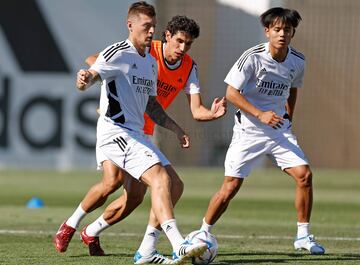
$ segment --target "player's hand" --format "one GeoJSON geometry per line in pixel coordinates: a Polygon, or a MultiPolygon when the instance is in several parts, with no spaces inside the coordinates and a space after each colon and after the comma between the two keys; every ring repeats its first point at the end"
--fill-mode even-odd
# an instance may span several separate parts
{"type": "Polygon", "coordinates": [[[87,86],[90,82],[92,77],[92,74],[87,70],[82,69],[78,71],[77,76],[76,84],[77,88],[81,90],[85,90],[87,86]]]}
{"type": "Polygon", "coordinates": [[[215,98],[213,102],[211,107],[211,111],[213,115],[213,119],[216,119],[223,116],[226,113],[227,109],[227,102],[224,96],[223,98],[219,99],[220,98],[215,98]]]}
{"type": "Polygon", "coordinates": [[[184,148],[189,148],[190,146],[190,137],[185,133],[181,133],[183,134],[179,134],[178,137],[178,138],[180,142],[181,147],[184,148]]]}
{"type": "Polygon", "coordinates": [[[261,112],[258,117],[261,122],[270,126],[275,129],[279,128],[283,125],[283,121],[284,119],[280,116],[278,116],[275,112],[271,111],[264,111],[266,112],[261,112]]]}

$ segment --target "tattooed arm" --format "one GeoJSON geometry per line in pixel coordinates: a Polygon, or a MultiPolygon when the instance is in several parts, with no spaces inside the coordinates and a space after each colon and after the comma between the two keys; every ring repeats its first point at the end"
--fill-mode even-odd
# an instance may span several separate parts
{"type": "Polygon", "coordinates": [[[165,112],[154,96],[150,96],[148,102],[146,109],[146,112],[153,121],[160,126],[172,131],[176,134],[183,148],[188,148],[190,144],[190,140],[189,137],[183,130],[180,126],[176,124],[176,122],[169,117],[165,112]]]}

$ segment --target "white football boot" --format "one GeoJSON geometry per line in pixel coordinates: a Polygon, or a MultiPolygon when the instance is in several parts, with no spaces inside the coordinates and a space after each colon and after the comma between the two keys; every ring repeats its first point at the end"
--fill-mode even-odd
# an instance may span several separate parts
{"type": "Polygon", "coordinates": [[[173,264],[173,260],[170,259],[166,257],[159,253],[156,250],[153,252],[148,256],[143,256],[137,251],[134,256],[134,264],[173,264]]]}
{"type": "Polygon", "coordinates": [[[207,245],[206,243],[202,243],[202,242],[193,244],[188,242],[189,241],[185,241],[185,242],[181,244],[179,249],[177,251],[173,253],[173,264],[180,265],[182,265],[186,263],[186,261],[193,257],[198,257],[202,255],[206,250],[208,246],[207,245]]]}
{"type": "Polygon", "coordinates": [[[298,250],[304,249],[309,251],[311,253],[309,254],[317,255],[321,255],[325,253],[325,248],[319,244],[315,241],[315,237],[312,235],[308,235],[308,236],[296,239],[294,243],[294,247],[297,251],[298,250]]]}

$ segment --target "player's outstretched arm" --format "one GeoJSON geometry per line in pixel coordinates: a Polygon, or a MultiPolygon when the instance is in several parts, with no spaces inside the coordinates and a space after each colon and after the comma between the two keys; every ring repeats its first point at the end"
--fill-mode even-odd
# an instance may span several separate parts
{"type": "Polygon", "coordinates": [[[233,87],[229,85],[227,88],[226,97],[233,105],[241,110],[250,114],[257,118],[263,123],[268,125],[274,128],[275,129],[279,128],[283,125],[283,121],[284,119],[280,116],[279,116],[273,111],[261,111],[248,101],[246,99],[238,90],[233,87]]]}
{"type": "Polygon", "coordinates": [[[222,99],[216,98],[215,98],[210,109],[207,108],[203,105],[200,93],[195,93],[197,94],[190,94],[192,95],[187,94],[187,97],[192,114],[194,119],[198,121],[209,121],[217,119],[225,115],[227,108],[227,102],[224,96],[222,99]]]}
{"type": "Polygon", "coordinates": [[[174,132],[177,136],[179,140],[182,147],[187,149],[190,145],[190,138],[178,124],[168,116],[156,99],[156,97],[150,95],[146,109],[146,112],[153,121],[157,124],[165,128],[174,132]]]}
{"type": "Polygon", "coordinates": [[[85,90],[99,80],[100,78],[99,74],[96,71],[92,70],[88,70],[82,69],[78,71],[77,75],[76,86],[79,90],[83,91],[85,90]]]}

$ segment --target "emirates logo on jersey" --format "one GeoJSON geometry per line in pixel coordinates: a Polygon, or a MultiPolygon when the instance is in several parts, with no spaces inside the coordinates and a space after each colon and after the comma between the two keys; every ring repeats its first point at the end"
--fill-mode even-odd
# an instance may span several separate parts
{"type": "Polygon", "coordinates": [[[267,81],[259,79],[258,79],[256,83],[256,87],[258,88],[258,92],[261,94],[264,94],[270,96],[283,96],[285,91],[289,89],[288,85],[284,83],[279,83],[275,81],[271,80],[272,81],[267,81]]]}
{"type": "Polygon", "coordinates": [[[176,91],[176,87],[159,79],[157,81],[157,92],[158,96],[166,97],[170,95],[169,94],[177,92],[176,91]]]}

